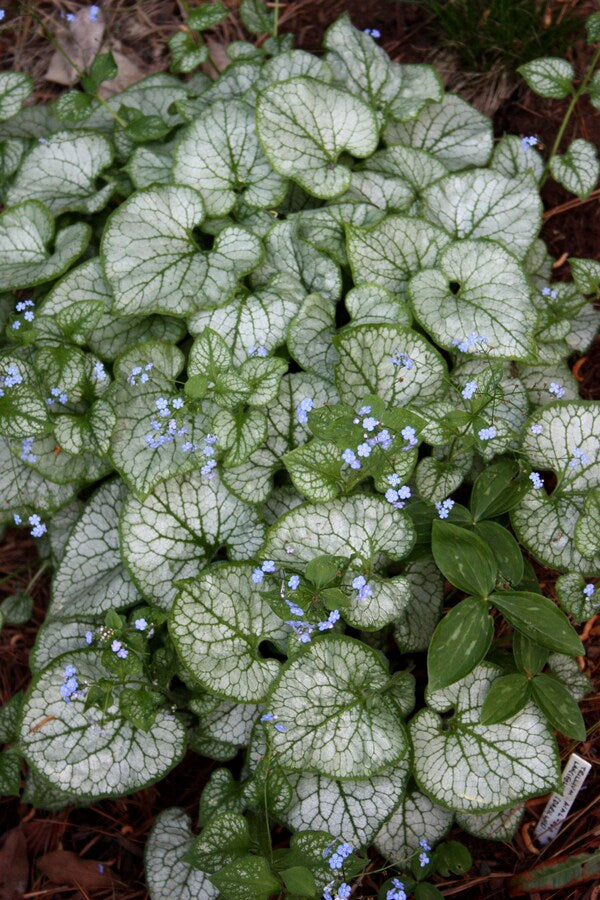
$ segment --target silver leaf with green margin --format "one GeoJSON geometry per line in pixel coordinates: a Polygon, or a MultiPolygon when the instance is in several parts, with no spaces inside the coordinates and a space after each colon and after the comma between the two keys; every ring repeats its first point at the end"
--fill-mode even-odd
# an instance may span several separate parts
{"type": "Polygon", "coordinates": [[[518,258],[522,258],[536,237],[541,225],[543,209],[536,183],[530,176],[524,175],[517,178],[508,178],[498,172],[487,170],[480,170],[457,174],[452,174],[440,180],[426,190],[423,197],[422,214],[426,219],[443,228],[458,239],[473,238],[486,238],[496,241],[518,258]]]}
{"type": "Polygon", "coordinates": [[[381,173],[367,170],[354,171],[352,175],[350,187],[344,196],[344,199],[368,203],[382,210],[386,210],[390,212],[401,212],[406,211],[411,207],[413,200],[413,194],[411,189],[402,179],[388,176],[381,173]]]}
{"type": "Polygon", "coordinates": [[[83,502],[76,498],[72,503],[64,507],[54,514],[51,521],[48,526],[48,536],[50,547],[52,561],[55,568],[56,568],[63,555],[67,542],[72,531],[84,508],[83,502]]]}
{"type": "Polygon", "coordinates": [[[449,687],[429,695],[427,707],[418,712],[409,725],[414,751],[414,775],[421,788],[440,805],[463,812],[488,812],[510,806],[525,799],[559,789],[561,783],[560,760],[554,736],[544,717],[532,703],[502,724],[487,726],[479,725],[482,705],[491,685],[503,672],[490,663],[481,663],[467,676],[449,687]],[[451,710],[455,712],[447,726],[441,715],[451,710]]]}
{"type": "Polygon", "coordinates": [[[211,739],[234,744],[240,747],[249,745],[253,728],[259,717],[260,707],[253,704],[229,701],[206,695],[198,704],[193,698],[189,703],[189,708],[199,716],[199,726],[203,734],[211,739]]]}
{"type": "Polygon", "coordinates": [[[267,706],[288,731],[283,733],[273,729],[270,736],[273,749],[283,767],[297,772],[322,774],[334,779],[344,780],[371,777],[401,760],[408,753],[408,743],[396,701],[389,695],[383,693],[389,681],[389,673],[379,653],[356,640],[341,636],[327,636],[315,640],[297,656],[283,667],[270,692],[267,706]]]}
{"type": "Polygon", "coordinates": [[[444,94],[443,83],[432,67],[423,65],[400,65],[391,61],[388,55],[370,36],[352,26],[348,13],[344,14],[327,29],[322,45],[329,51],[324,57],[331,68],[336,82],[364,100],[382,115],[401,121],[414,118],[428,102],[441,100],[444,94]]]}
{"type": "Polygon", "coordinates": [[[570,257],[568,261],[570,266],[573,279],[578,290],[583,294],[594,294],[600,284],[600,260],[570,257]]]}
{"type": "Polygon", "coordinates": [[[482,839],[508,842],[512,841],[525,813],[525,804],[520,804],[515,807],[500,811],[481,814],[471,814],[464,812],[456,813],[456,822],[466,832],[482,839]]]}
{"type": "Polygon", "coordinates": [[[418,463],[415,474],[415,482],[419,496],[423,499],[433,502],[441,500],[451,494],[461,485],[469,471],[473,462],[473,453],[468,451],[450,459],[446,458],[447,452],[442,448],[435,448],[432,456],[422,458],[418,463]]]}
{"type": "Polygon", "coordinates": [[[179,590],[172,610],[169,628],[175,646],[185,665],[204,688],[218,696],[244,703],[256,703],[263,700],[280,667],[278,660],[263,658],[258,649],[261,641],[280,640],[286,636],[288,630],[263,597],[261,588],[252,581],[253,566],[241,563],[216,566],[207,569],[195,579],[189,579],[178,583],[179,590]]]}
{"type": "Polygon", "coordinates": [[[389,216],[369,228],[348,227],[348,257],[355,285],[366,282],[380,285],[393,293],[404,297],[407,284],[411,277],[423,269],[427,269],[437,264],[440,252],[450,243],[451,238],[443,229],[411,216],[389,216]]]}
{"type": "Polygon", "coordinates": [[[262,253],[259,239],[238,226],[227,226],[217,237],[211,252],[202,251],[192,236],[193,229],[201,224],[205,217],[204,201],[198,192],[186,186],[154,186],[134,193],[110,216],[104,231],[101,246],[101,257],[105,274],[114,295],[113,310],[118,316],[152,312],[184,316],[197,307],[221,305],[233,294],[239,278],[249,273],[260,261],[262,253]]]}
{"type": "Polygon", "coordinates": [[[28,362],[19,355],[4,354],[0,364],[0,383],[4,384],[9,368],[17,373],[15,377],[20,378],[20,382],[3,388],[0,397],[0,433],[7,438],[23,438],[47,434],[52,428],[47,406],[41,397],[35,370],[28,362]]]}
{"type": "MultiPolygon", "coordinates": [[[[391,578],[381,578],[373,574],[369,579],[369,584],[372,590],[371,596],[365,600],[359,600],[352,597],[351,603],[342,610],[342,618],[353,627],[365,631],[376,631],[405,615],[409,606],[411,595],[410,585],[407,579],[402,575],[391,578]]],[[[350,569],[343,582],[347,590],[351,592],[351,583],[357,572],[350,569]]]]}
{"type": "Polygon", "coordinates": [[[297,409],[299,402],[306,397],[312,397],[316,406],[339,402],[339,396],[334,386],[315,376],[305,373],[295,373],[282,377],[276,401],[270,405],[267,411],[267,435],[266,444],[254,453],[247,462],[236,468],[222,471],[223,482],[235,495],[248,502],[258,503],[266,500],[272,488],[272,475],[283,466],[282,458],[286,452],[305,443],[312,436],[307,425],[298,422],[297,409]]]}
{"type": "Polygon", "coordinates": [[[303,498],[295,489],[292,485],[282,485],[274,489],[267,500],[261,508],[266,524],[271,526],[283,514],[290,511],[303,502],[303,498]]]}
{"type": "Polygon", "coordinates": [[[33,286],[58,277],[62,274],[83,254],[90,240],[91,228],[82,222],[64,227],[55,234],[55,222],[49,210],[37,200],[29,200],[4,210],[0,217],[0,279],[5,290],[19,289],[33,286]]]}
{"type": "Polygon", "coordinates": [[[259,97],[257,105],[257,125],[260,141],[273,168],[282,176],[293,179],[311,195],[324,199],[331,199],[340,195],[350,186],[351,170],[338,162],[338,157],[344,152],[363,158],[374,152],[377,147],[379,136],[376,118],[370,108],[355,96],[310,77],[301,76],[277,83],[266,88],[259,97]],[[320,122],[316,132],[314,122],[320,122]]]}
{"type": "Polygon", "coordinates": [[[514,257],[497,243],[481,240],[464,240],[453,244],[442,251],[436,268],[430,268],[415,275],[409,283],[408,294],[416,317],[441,346],[452,350],[454,340],[461,341],[474,332],[487,338],[482,351],[490,357],[528,360],[534,353],[534,335],[537,316],[531,301],[530,290],[525,274],[514,257]]]}
{"type": "Polygon", "coordinates": [[[600,554],[600,487],[590,492],[585,503],[584,511],[577,524],[575,530],[575,545],[580,552],[589,554],[593,553],[600,554]]]}
{"type": "Polygon", "coordinates": [[[145,116],[156,116],[172,127],[182,121],[175,110],[174,102],[187,96],[187,85],[177,78],[166,73],[155,73],[144,78],[105,100],[105,105],[97,104],[93,114],[85,123],[86,128],[105,131],[112,131],[118,125],[114,113],[118,113],[121,105],[129,106],[137,110],[145,116]]]}
{"type": "Polygon", "coordinates": [[[562,360],[551,365],[530,366],[522,364],[517,365],[518,376],[526,391],[530,404],[541,407],[554,403],[555,396],[549,392],[549,386],[553,381],[565,389],[564,397],[568,400],[579,400],[578,382],[572,374],[568,364],[562,360]]]}
{"type": "Polygon", "coordinates": [[[575,74],[573,67],[569,62],[559,57],[540,57],[520,66],[517,71],[524,79],[530,88],[541,97],[553,99],[563,99],[569,94],[575,74]]]}
{"type": "Polygon", "coordinates": [[[432,846],[444,837],[450,829],[453,819],[453,813],[437,805],[428,796],[413,788],[401,800],[394,812],[383,825],[373,840],[374,847],[386,858],[404,867],[408,865],[411,859],[420,849],[420,840],[426,840],[432,846]]]}
{"type": "Polygon", "coordinates": [[[251,454],[264,444],[267,434],[267,420],[265,414],[257,409],[251,409],[246,412],[234,414],[229,409],[219,410],[212,423],[214,433],[217,437],[219,445],[224,451],[222,462],[226,468],[239,466],[247,460],[251,454]]]}
{"type": "Polygon", "coordinates": [[[371,283],[372,284],[360,284],[348,291],[344,299],[344,303],[352,319],[352,325],[380,324],[390,324],[408,326],[412,325],[412,316],[408,305],[399,297],[382,287],[371,283]]]}
{"type": "Polygon", "coordinates": [[[302,368],[328,381],[333,381],[333,371],[339,357],[332,341],[335,333],[335,307],[330,300],[319,294],[309,294],[288,327],[287,344],[291,355],[302,368]]]}
{"type": "Polygon", "coordinates": [[[230,99],[214,103],[184,131],[175,153],[173,176],[175,183],[188,185],[200,191],[205,202],[207,216],[226,216],[233,208],[240,196],[249,207],[268,208],[277,206],[282,200],[287,188],[287,182],[272,169],[261,148],[256,133],[253,107],[239,100],[230,99]]]}
{"type": "Polygon", "coordinates": [[[595,615],[600,604],[600,597],[594,592],[590,598],[583,592],[587,582],[582,575],[575,573],[566,573],[558,577],[556,581],[556,595],[561,608],[579,624],[587,621],[595,615]]]}
{"type": "Polygon", "coordinates": [[[265,253],[264,261],[252,272],[251,283],[254,288],[266,286],[274,275],[285,275],[295,279],[304,289],[306,293],[319,293],[335,302],[340,298],[342,291],[342,279],[339,267],[330,256],[318,249],[300,236],[298,221],[288,220],[275,223],[264,239],[265,253]]]}
{"type": "Polygon", "coordinates": [[[283,461],[295,488],[308,499],[314,501],[324,501],[332,499],[338,496],[343,480],[341,475],[342,461],[340,453],[335,443],[317,440],[312,440],[306,444],[291,451],[283,456],[283,461]]]}
{"type": "Polygon", "coordinates": [[[135,187],[139,190],[158,184],[167,184],[172,182],[173,152],[173,143],[165,145],[159,144],[153,145],[139,146],[135,149],[124,168],[129,175],[135,187]]]}
{"type": "Polygon", "coordinates": [[[0,121],[6,120],[17,114],[21,108],[24,101],[28,98],[32,91],[33,87],[33,80],[31,76],[25,73],[17,72],[2,72],[0,75],[0,121]]]}
{"type": "Polygon", "coordinates": [[[302,210],[296,214],[299,236],[315,247],[332,257],[341,266],[348,266],[345,229],[346,225],[361,227],[367,227],[380,221],[384,216],[384,212],[367,203],[341,200],[324,207],[302,210]]]}
{"type": "Polygon", "coordinates": [[[574,533],[584,509],[584,496],[576,494],[561,496],[548,496],[543,489],[531,489],[511,512],[511,524],[520,542],[543,564],[563,572],[577,571],[590,575],[600,574],[600,553],[581,554],[574,541],[574,533]]]}
{"type": "Polygon", "coordinates": [[[548,658],[548,664],[551,672],[562,682],[572,695],[575,700],[579,703],[587,695],[594,690],[594,685],[590,677],[580,670],[578,660],[564,654],[555,653],[551,653],[548,658]]]}
{"type": "Polygon", "coordinates": [[[122,562],[119,549],[118,525],[120,509],[127,491],[125,486],[119,479],[102,485],[89,500],[68,541],[61,561],[53,579],[49,617],[60,618],[102,614],[113,608],[121,609],[131,606],[139,599],[139,594],[122,562]]]}
{"type": "Polygon", "coordinates": [[[426,650],[429,644],[434,630],[441,616],[443,597],[443,580],[439,571],[431,560],[417,560],[407,565],[403,574],[410,587],[410,596],[406,608],[398,617],[394,625],[394,638],[401,653],[412,653],[426,650]]]}
{"type": "Polygon", "coordinates": [[[371,778],[354,781],[337,781],[320,775],[300,774],[289,774],[288,779],[292,787],[293,795],[292,803],[281,816],[285,825],[294,831],[320,830],[341,836],[354,847],[365,847],[369,845],[381,824],[396,805],[404,792],[409,772],[410,760],[408,754],[396,765],[371,778]]]}
{"type": "Polygon", "coordinates": [[[377,152],[362,165],[363,169],[380,173],[394,179],[400,180],[410,189],[413,201],[419,201],[424,191],[432,184],[447,174],[448,169],[442,162],[426,151],[399,144],[377,152]]]}
{"type": "Polygon", "coordinates": [[[405,405],[416,399],[423,402],[441,398],[446,391],[445,381],[446,367],[442,357],[427,340],[414,330],[398,325],[358,325],[339,333],[333,341],[339,355],[339,361],[335,368],[335,378],[342,401],[353,406],[359,405],[367,394],[377,395],[390,406],[405,405]],[[412,368],[394,364],[391,359],[399,354],[406,354],[413,362],[412,368]]]}
{"type": "Polygon", "coordinates": [[[51,136],[43,143],[33,147],[25,158],[7,194],[8,206],[27,200],[34,199],[44,202],[52,214],[57,215],[66,211],[73,211],[90,214],[100,211],[108,201],[113,191],[112,185],[108,184],[98,190],[96,184],[102,173],[112,163],[113,155],[111,145],[105,137],[98,133],[61,131],[51,136]]]}
{"type": "MultiPolygon", "coordinates": [[[[93,454],[86,452],[74,455],[64,450],[56,452],[56,438],[50,434],[35,438],[32,447],[32,452],[35,457],[35,462],[21,463],[16,467],[20,470],[34,470],[45,479],[58,485],[73,485],[78,487],[85,483],[94,482],[108,474],[111,470],[110,463],[97,457],[93,454]]],[[[12,442],[11,449],[14,455],[20,459],[22,451],[22,446],[20,442],[12,442]]]]}
{"type": "Polygon", "coordinates": [[[43,516],[51,515],[62,506],[68,503],[76,494],[79,486],[77,482],[65,484],[54,483],[43,476],[37,471],[24,463],[11,450],[6,439],[0,439],[0,523],[14,524],[13,516],[16,512],[21,516],[37,513],[43,516]]]}
{"type": "Polygon", "coordinates": [[[303,565],[318,555],[329,554],[334,556],[353,557],[353,566],[358,569],[362,566],[373,567],[377,570],[384,558],[399,560],[409,553],[415,538],[414,528],[405,514],[392,508],[381,496],[354,495],[350,497],[337,499],[322,503],[305,503],[285,514],[269,529],[262,553],[265,557],[286,565],[292,557],[295,565],[303,565]]]}
{"type": "Polygon", "coordinates": [[[451,94],[446,94],[441,102],[431,103],[414,120],[404,123],[392,123],[385,129],[384,137],[387,145],[404,144],[430,153],[450,170],[454,171],[473,166],[483,166],[487,164],[493,147],[493,136],[491,120],[458,96],[451,94]]]}
{"type": "Polygon", "coordinates": [[[252,347],[263,346],[268,352],[285,343],[288,326],[298,312],[301,303],[305,295],[299,283],[288,275],[275,275],[268,284],[249,294],[243,293],[216,309],[195,311],[188,319],[188,327],[191,335],[198,335],[207,327],[215,331],[225,340],[232,351],[235,363],[239,365],[248,359],[248,352],[252,347]]]}
{"type": "Polygon", "coordinates": [[[29,656],[29,665],[31,670],[34,674],[44,669],[60,656],[87,648],[85,637],[86,631],[94,631],[102,622],[103,616],[89,617],[79,615],[76,619],[47,619],[40,628],[37,634],[35,642],[29,656]]]}
{"type": "MultiPolygon", "coordinates": [[[[268,60],[262,67],[260,71],[260,76],[255,86],[258,91],[275,82],[286,81],[293,77],[302,76],[308,76],[328,84],[331,80],[331,72],[327,62],[304,50],[288,50],[277,55],[268,60]]],[[[246,99],[251,99],[249,94],[246,99]]]]}
{"type": "MultiPolygon", "coordinates": [[[[43,671],[33,682],[25,702],[21,730],[21,746],[27,762],[61,790],[77,794],[91,802],[106,797],[117,797],[140,789],[165,776],[182,757],[185,749],[185,729],[178,719],[159,710],[150,732],[143,732],[124,720],[119,713],[118,704],[113,701],[104,712],[102,723],[92,728],[82,698],[65,702],[59,690],[63,681],[65,657],[43,671]]],[[[68,662],[75,665],[80,686],[104,676],[105,672],[95,651],[83,651],[69,656],[68,662]]]]}
{"type": "Polygon", "coordinates": [[[181,809],[173,807],[162,811],[156,818],[146,844],[144,855],[145,875],[151,900],[172,900],[176,897],[180,900],[212,900],[220,895],[205,873],[187,863],[185,857],[193,845],[196,837],[191,830],[189,816],[181,809]]]}
{"type": "Polygon", "coordinates": [[[515,135],[504,135],[495,146],[490,163],[490,168],[509,178],[514,178],[523,173],[530,173],[538,182],[542,176],[544,168],[544,160],[540,153],[533,147],[524,147],[522,140],[515,135]]]}
{"type": "Polygon", "coordinates": [[[132,495],[126,499],[121,513],[120,532],[121,551],[126,564],[141,592],[163,608],[169,609],[177,592],[173,580],[195,577],[222,547],[226,547],[230,558],[236,560],[249,558],[257,553],[263,540],[264,528],[255,509],[229,493],[217,476],[209,480],[196,471],[159,484],[142,502],[132,495]]]}
{"type": "Polygon", "coordinates": [[[554,156],[550,159],[549,168],[553,178],[569,191],[582,199],[586,199],[597,185],[600,174],[600,165],[595,145],[585,140],[578,138],[571,143],[565,153],[559,156],[554,156]]]}

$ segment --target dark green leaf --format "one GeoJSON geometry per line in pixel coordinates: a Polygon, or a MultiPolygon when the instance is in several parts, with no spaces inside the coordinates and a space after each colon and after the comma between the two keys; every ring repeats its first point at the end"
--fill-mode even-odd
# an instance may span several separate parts
{"type": "Polygon", "coordinates": [[[475,523],[475,532],[486,541],[492,550],[498,566],[498,579],[500,583],[508,582],[514,587],[522,580],[524,571],[524,562],[522,553],[518,543],[506,527],[496,522],[484,521],[475,523]]]}
{"type": "Polygon", "coordinates": [[[470,500],[470,506],[474,519],[490,518],[501,515],[516,505],[529,488],[527,480],[521,476],[518,464],[512,460],[502,460],[487,467],[474,482],[470,500]]]}
{"type": "Polygon", "coordinates": [[[519,631],[514,631],[512,644],[515,663],[519,669],[530,675],[536,675],[542,670],[548,658],[548,649],[538,644],[519,631]]]}
{"type": "Polygon", "coordinates": [[[268,900],[271,894],[280,892],[281,884],[272,873],[266,860],[262,857],[248,855],[233,862],[211,876],[211,881],[220,892],[223,900],[268,900]]]}
{"type": "Polygon", "coordinates": [[[470,853],[465,845],[458,841],[447,841],[439,846],[436,850],[435,855],[436,870],[445,877],[449,877],[452,874],[459,875],[465,873],[471,868],[473,861],[470,853]]]}
{"type": "Polygon", "coordinates": [[[20,792],[21,770],[21,755],[16,746],[3,751],[0,755],[0,796],[6,797],[11,796],[19,796],[20,792]]]}
{"type": "Polygon", "coordinates": [[[481,715],[481,725],[490,725],[503,722],[515,715],[524,707],[530,697],[531,689],[531,683],[525,674],[516,673],[507,675],[497,679],[492,683],[483,705],[481,715]]]}
{"type": "Polygon", "coordinates": [[[436,564],[443,574],[453,585],[466,592],[478,596],[487,597],[496,585],[497,567],[492,551],[487,543],[480,537],[462,528],[440,520],[435,520],[432,529],[432,551],[436,564]]]}
{"type": "Polygon", "coordinates": [[[586,727],[579,706],[568,689],[560,682],[550,675],[540,674],[535,677],[532,682],[532,691],[535,701],[550,723],[560,732],[578,741],[585,741],[587,736],[586,727]]]}
{"type": "Polygon", "coordinates": [[[54,108],[57,116],[61,121],[69,123],[74,122],[81,122],[88,118],[92,110],[92,98],[81,91],[72,90],[64,94],[57,100],[54,108]]]}
{"type": "Polygon", "coordinates": [[[596,12],[589,16],[586,20],[585,25],[588,44],[592,44],[600,41],[600,13],[596,12]]]}
{"type": "Polygon", "coordinates": [[[305,569],[306,578],[318,588],[324,587],[335,579],[338,568],[338,563],[336,559],[328,554],[314,559],[309,562],[305,569]]]}
{"type": "Polygon", "coordinates": [[[316,890],[315,879],[310,870],[302,866],[296,866],[280,871],[280,874],[286,887],[290,893],[299,897],[315,898],[316,894],[316,890]]]}
{"type": "Polygon", "coordinates": [[[497,593],[490,597],[491,601],[513,627],[534,641],[551,650],[573,656],[583,655],[585,651],[577,633],[570,625],[566,617],[551,600],[535,593],[514,591],[497,593]]]}
{"type": "Polygon", "coordinates": [[[479,598],[468,597],[451,610],[439,623],[434,632],[428,652],[428,670],[429,688],[433,691],[446,687],[469,673],[484,657],[490,647],[493,636],[493,621],[488,611],[488,604],[479,598]]]}
{"type": "Polygon", "coordinates": [[[119,697],[119,705],[120,711],[124,718],[135,726],[145,731],[149,731],[156,718],[157,707],[156,695],[144,687],[137,689],[125,687],[122,691],[119,697]]]}
{"type": "Polygon", "coordinates": [[[208,388],[208,379],[206,375],[198,374],[190,377],[185,384],[184,389],[185,394],[192,399],[199,400],[204,397],[208,388]]]}
{"type": "Polygon", "coordinates": [[[96,57],[90,67],[88,74],[81,77],[81,82],[85,92],[91,95],[95,95],[101,84],[105,81],[114,79],[117,76],[118,68],[111,51],[96,57]]]}
{"type": "Polygon", "coordinates": [[[33,610],[33,598],[25,593],[20,592],[4,599],[0,604],[0,612],[4,617],[6,625],[13,625],[13,626],[25,624],[31,617],[33,610]]]}
{"type": "Polygon", "coordinates": [[[427,882],[423,882],[416,885],[414,892],[414,900],[439,900],[445,896],[433,885],[427,882]]]}

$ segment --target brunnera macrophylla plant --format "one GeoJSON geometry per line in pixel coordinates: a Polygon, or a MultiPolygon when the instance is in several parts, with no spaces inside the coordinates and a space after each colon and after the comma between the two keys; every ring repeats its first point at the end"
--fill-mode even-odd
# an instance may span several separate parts
{"type": "MultiPolygon", "coordinates": [[[[589,347],[596,331],[600,263],[571,258],[572,282],[552,283],[552,261],[539,235],[542,213],[539,189],[547,171],[580,194],[595,187],[598,166],[588,144],[545,162],[534,136],[493,138],[490,120],[444,89],[430,66],[393,64],[373,39],[342,17],[327,30],[322,57],[299,51],[259,0],[243,0],[242,17],[250,33],[272,33],[260,46],[236,40],[222,75],[153,75],[104,102],[97,87],[115,72],[110,55],[99,56],[76,90],[48,106],[23,106],[32,84],[18,72],[0,75],[2,198],[0,253],[2,340],[0,379],[2,522],[28,528],[53,574],[51,603],[31,656],[32,685],[0,711],[0,788],[19,794],[22,762],[28,766],[22,800],[50,810],[133,792],[166,776],[187,750],[237,767],[215,769],[201,795],[197,835],[181,808],[159,814],[146,848],[147,881],[152,898],[348,897],[374,846],[392,870],[380,897],[436,896],[426,878],[469,868],[468,852],[457,842],[440,843],[454,822],[475,835],[508,841],[518,825],[526,799],[561,787],[555,728],[577,741],[587,734],[577,703],[590,688],[575,659],[584,652],[575,628],[597,611],[600,568],[600,406],[580,399],[566,358],[589,347]],[[530,558],[558,571],[558,606],[542,594],[530,558]],[[292,832],[288,848],[273,850],[270,829],[278,823],[292,832]]],[[[190,73],[209,57],[202,33],[228,14],[220,3],[200,5],[171,43],[174,73],[190,73]]],[[[523,73],[535,89],[561,83],[568,94],[574,72],[561,60],[540,60],[523,73]]],[[[32,611],[27,592],[3,602],[2,622],[23,622],[32,611]]],[[[572,94],[598,87],[595,71],[572,94]]]]}

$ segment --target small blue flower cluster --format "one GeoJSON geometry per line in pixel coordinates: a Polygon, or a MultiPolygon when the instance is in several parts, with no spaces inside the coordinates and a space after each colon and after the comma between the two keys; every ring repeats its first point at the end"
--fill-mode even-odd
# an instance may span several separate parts
{"type": "Polygon", "coordinates": [[[541,292],[543,296],[548,297],[552,299],[557,299],[558,295],[557,291],[548,287],[544,287],[541,292]]]}
{"type": "Polygon", "coordinates": [[[105,381],[108,377],[103,364],[101,361],[96,361],[93,368],[92,372],[92,376],[95,381],[100,382],[105,381]]]}
{"type": "Polygon", "coordinates": [[[419,844],[423,852],[420,853],[419,857],[419,861],[421,868],[422,868],[429,864],[430,860],[429,856],[427,855],[427,851],[431,851],[431,847],[425,839],[421,839],[419,844]]]}
{"type": "Polygon", "coordinates": [[[114,639],[111,644],[111,649],[116,655],[118,657],[123,659],[127,658],[129,652],[123,645],[121,641],[114,639]]]}
{"type": "Polygon", "coordinates": [[[392,879],[393,888],[387,891],[386,896],[386,900],[407,900],[407,896],[404,889],[404,885],[397,877],[392,879]]]}
{"type": "Polygon", "coordinates": [[[33,464],[37,461],[37,456],[33,452],[33,448],[34,438],[30,437],[22,440],[22,449],[20,457],[21,461],[33,464]]]}
{"type": "Polygon", "coordinates": [[[381,34],[379,30],[375,28],[371,29],[372,28],[366,28],[362,30],[366,35],[370,36],[375,39],[379,39],[381,36],[381,34]]]}
{"type": "Polygon", "coordinates": [[[478,388],[478,385],[476,381],[467,382],[462,392],[462,396],[464,399],[471,400],[478,388]]]}
{"type": "Polygon", "coordinates": [[[332,852],[335,841],[323,850],[323,859],[329,859],[329,865],[332,870],[341,870],[345,861],[353,852],[352,846],[346,842],[339,844],[335,851],[332,852]]]}
{"type": "Polygon", "coordinates": [[[543,427],[540,423],[536,423],[531,426],[530,430],[532,434],[537,435],[541,434],[543,429],[543,427]]]}
{"type": "Polygon", "coordinates": [[[555,395],[559,400],[563,397],[565,393],[565,388],[555,382],[551,382],[548,389],[550,393],[555,395]]]}
{"type": "MultiPolygon", "coordinates": [[[[127,658],[129,652],[123,645],[121,641],[113,639],[111,645],[111,650],[120,658],[127,658]]],[[[114,631],[101,627],[99,630],[99,635],[102,642],[106,642],[114,635],[114,631]]],[[[141,617],[134,621],[134,626],[136,630],[141,631],[148,629],[148,622],[145,618],[141,617]]],[[[93,644],[94,639],[93,631],[89,630],[84,633],[85,641],[88,646],[93,644]]],[[[151,638],[154,633],[154,628],[148,630],[147,638],[151,638]]]]}
{"type": "Polygon", "coordinates": [[[488,427],[480,429],[478,433],[478,437],[483,441],[491,440],[497,436],[497,429],[493,426],[488,427]]]}
{"type": "Polygon", "coordinates": [[[574,468],[580,465],[586,465],[589,463],[589,459],[587,455],[579,448],[575,448],[573,451],[573,457],[569,463],[569,467],[574,468]]]}
{"type": "Polygon", "coordinates": [[[252,580],[255,584],[259,584],[263,582],[265,573],[271,574],[276,571],[276,566],[274,560],[266,560],[259,566],[255,568],[252,574],[252,580]]]}
{"type": "MultiPolygon", "coordinates": [[[[369,415],[371,409],[371,405],[364,405],[358,411],[358,415],[353,420],[353,424],[362,426],[364,441],[359,444],[356,451],[351,448],[346,448],[342,453],[342,459],[351,469],[362,469],[361,459],[368,458],[375,446],[380,446],[383,450],[387,450],[391,447],[393,440],[387,428],[381,428],[376,434],[372,433],[382,424],[373,416],[369,415]]],[[[417,443],[415,430],[408,427],[403,430],[402,435],[409,442],[404,450],[417,443]]]]}
{"type": "Polygon", "coordinates": [[[408,370],[412,370],[415,365],[413,360],[408,354],[395,350],[394,355],[390,358],[393,365],[398,367],[402,367],[408,370]]]}
{"type": "Polygon", "coordinates": [[[352,586],[357,592],[355,600],[360,601],[370,598],[372,595],[372,588],[362,574],[354,578],[352,582],[352,586]]]}
{"type": "Polygon", "coordinates": [[[543,488],[544,480],[540,476],[539,472],[533,472],[530,473],[529,477],[535,490],[543,488]]]}
{"type": "Polygon", "coordinates": [[[440,519],[447,519],[450,511],[455,504],[454,500],[448,498],[442,501],[436,501],[435,504],[440,519]]]}
{"type": "Polygon", "coordinates": [[[531,148],[535,146],[539,143],[538,138],[534,136],[526,136],[521,139],[521,143],[522,149],[526,152],[531,148]]]}
{"type": "Polygon", "coordinates": [[[91,5],[89,11],[88,16],[90,21],[95,23],[98,19],[99,13],[99,7],[96,5],[91,5]]]}
{"type": "Polygon", "coordinates": [[[0,397],[5,395],[3,388],[9,388],[19,385],[23,382],[23,377],[19,372],[18,367],[14,364],[10,364],[6,370],[7,374],[2,378],[0,378],[0,397]]]}
{"type": "Polygon", "coordinates": [[[0,9],[0,21],[4,20],[6,13],[4,9],[0,9]]]}
{"type": "Polygon", "coordinates": [[[312,398],[306,397],[301,400],[297,407],[297,419],[300,424],[307,424],[308,420],[308,414],[314,407],[314,402],[312,398]]]}
{"type": "Polygon", "coordinates": [[[471,352],[476,352],[481,349],[484,349],[482,345],[489,343],[487,337],[481,335],[477,335],[476,332],[471,332],[466,338],[456,338],[452,340],[452,346],[455,346],[459,351],[464,353],[471,352]]]}
{"type": "Polygon", "coordinates": [[[76,667],[71,664],[67,664],[64,670],[63,677],[63,683],[60,688],[60,692],[65,702],[69,702],[74,699],[79,699],[83,696],[83,692],[80,688],[76,676],[77,672],[76,667]]]}
{"type": "Polygon", "coordinates": [[[153,362],[149,362],[143,367],[139,365],[134,366],[126,379],[132,386],[136,386],[138,379],[141,384],[148,382],[149,378],[148,372],[152,370],[153,366],[153,362]]]}
{"type": "Polygon", "coordinates": [[[75,14],[71,13],[66,13],[62,10],[60,13],[60,18],[69,22],[73,22],[75,19],[75,14]]]}
{"type": "MultiPolygon", "coordinates": [[[[30,532],[31,536],[38,538],[45,534],[47,530],[45,523],[42,522],[40,516],[37,514],[33,514],[28,517],[29,525],[33,527],[30,532]]],[[[15,513],[13,517],[15,525],[19,526],[22,524],[22,520],[21,516],[15,513]]]]}
{"type": "Polygon", "coordinates": [[[583,590],[583,594],[588,598],[590,598],[594,595],[595,591],[595,587],[593,583],[590,583],[586,584],[583,590]]]}
{"type": "Polygon", "coordinates": [[[287,733],[287,728],[281,723],[276,721],[277,717],[271,712],[267,712],[261,716],[260,721],[263,723],[273,723],[274,729],[281,733],[287,733]]]}
{"type": "Polygon", "coordinates": [[[405,506],[405,501],[411,497],[411,489],[407,486],[400,486],[401,479],[399,475],[395,473],[387,477],[387,481],[390,486],[385,493],[385,498],[394,508],[401,509],[405,506]]]}
{"type": "MultiPolygon", "coordinates": [[[[29,299],[27,300],[18,302],[16,305],[16,312],[23,312],[23,319],[28,322],[32,322],[35,318],[33,310],[35,303],[29,299]]],[[[12,328],[16,330],[20,329],[22,323],[20,319],[15,319],[12,324],[12,328]]]]}
{"type": "Polygon", "coordinates": [[[325,888],[322,896],[324,900],[346,900],[351,897],[352,890],[351,886],[345,882],[339,885],[334,895],[332,892],[334,884],[333,879],[325,888]]]}
{"type": "Polygon", "coordinates": [[[262,345],[252,345],[247,349],[248,356],[253,357],[267,357],[268,353],[267,349],[262,345]]]}
{"type": "Polygon", "coordinates": [[[50,391],[51,396],[46,399],[46,404],[51,407],[53,404],[58,403],[61,405],[66,405],[68,402],[68,397],[67,393],[62,391],[59,387],[53,387],[50,391]]]}

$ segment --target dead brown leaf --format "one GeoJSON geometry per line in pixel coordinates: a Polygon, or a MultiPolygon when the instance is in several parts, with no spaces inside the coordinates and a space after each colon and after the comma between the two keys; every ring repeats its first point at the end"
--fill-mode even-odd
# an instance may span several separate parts
{"type": "Polygon", "coordinates": [[[0,896],[5,900],[19,900],[27,889],[29,866],[25,836],[20,828],[15,828],[8,832],[0,853],[0,896]]]}
{"type": "Polygon", "coordinates": [[[36,861],[36,865],[47,878],[55,884],[67,884],[79,887],[88,892],[105,888],[110,885],[110,873],[102,867],[102,863],[92,860],[82,859],[74,852],[63,850],[57,850],[46,854],[36,861]]]}
{"type": "Polygon", "coordinates": [[[73,21],[56,34],[56,40],[65,53],[56,50],[51,59],[45,75],[46,80],[68,86],[72,86],[79,80],[80,72],[87,70],[100,50],[104,33],[104,25],[100,11],[96,21],[90,21],[88,8],[84,8],[77,12],[73,21]]]}

